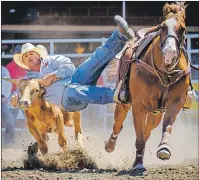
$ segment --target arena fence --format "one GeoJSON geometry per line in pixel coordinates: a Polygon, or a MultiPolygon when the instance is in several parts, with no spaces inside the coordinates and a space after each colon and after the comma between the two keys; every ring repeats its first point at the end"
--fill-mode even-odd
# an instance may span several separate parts
{"type": "MultiPolygon", "coordinates": [[[[2,40],[2,44],[23,44],[29,42],[29,43],[38,44],[49,44],[50,49],[49,54],[52,55],[58,55],[58,54],[54,54],[55,50],[54,48],[56,43],[64,43],[62,44],[71,43],[99,43],[103,46],[107,39],[108,38],[97,38],[93,39],[33,39],[13,40],[2,40]]],[[[199,49],[198,47],[194,48],[194,42],[199,42],[199,34],[188,34],[190,35],[186,35],[187,43],[187,51],[189,59],[192,61],[195,66],[199,67],[199,49]],[[194,60],[192,59],[195,58],[194,60]]],[[[112,127],[113,121],[114,104],[110,104],[108,105],[100,106],[100,113],[101,111],[100,117],[103,113],[102,128],[105,129],[112,127]]],[[[67,54],[59,54],[60,55],[62,55],[66,56],[70,58],[74,58],[87,57],[92,55],[88,53],[78,54],[65,53],[67,54]]],[[[109,83],[106,78],[106,71],[104,71],[102,75],[104,80],[104,85],[107,86],[115,86],[115,83],[109,83]]],[[[192,76],[192,79],[197,91],[198,91],[197,86],[198,88],[198,75],[196,72],[196,75],[192,76]]],[[[198,107],[198,102],[194,101],[192,110],[189,112],[196,112],[198,107]]],[[[11,54],[2,54],[2,58],[6,59],[10,59],[14,56],[11,54]]],[[[21,111],[18,115],[17,119],[24,119],[24,116],[21,111]]],[[[16,128],[16,131],[24,131],[24,129],[18,128],[16,128]]],[[[125,121],[125,126],[129,126],[129,121],[125,121]]],[[[2,128],[3,132],[4,131],[6,129],[2,128]]]]}

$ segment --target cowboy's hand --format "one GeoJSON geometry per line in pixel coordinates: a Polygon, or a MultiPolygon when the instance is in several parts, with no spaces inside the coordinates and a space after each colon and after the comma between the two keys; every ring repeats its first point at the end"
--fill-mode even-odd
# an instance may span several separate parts
{"type": "Polygon", "coordinates": [[[15,107],[19,104],[18,103],[19,98],[17,94],[13,94],[15,95],[11,96],[11,103],[13,107],[15,107]]]}
{"type": "Polygon", "coordinates": [[[46,86],[46,87],[51,85],[53,81],[56,81],[58,79],[55,74],[51,74],[44,76],[42,80],[41,78],[40,85],[45,86],[46,86]]]}

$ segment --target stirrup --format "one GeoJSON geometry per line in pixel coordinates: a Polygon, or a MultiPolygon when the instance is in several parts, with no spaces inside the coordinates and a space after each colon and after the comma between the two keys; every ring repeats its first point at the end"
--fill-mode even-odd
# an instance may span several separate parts
{"type": "Polygon", "coordinates": [[[121,104],[121,101],[119,100],[119,96],[122,86],[122,80],[119,81],[121,82],[119,82],[114,94],[113,98],[114,102],[119,103],[117,104],[121,104]]]}
{"type": "Polygon", "coordinates": [[[127,93],[128,93],[126,89],[126,91],[121,91],[123,81],[121,79],[120,82],[119,82],[114,94],[113,98],[116,103],[121,104],[122,103],[127,104],[131,103],[131,102],[130,98],[126,97],[128,96],[127,93]]]}

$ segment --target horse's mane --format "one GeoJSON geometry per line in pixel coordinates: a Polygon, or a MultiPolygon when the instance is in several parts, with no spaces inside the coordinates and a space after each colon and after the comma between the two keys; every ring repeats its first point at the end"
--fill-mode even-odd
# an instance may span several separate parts
{"type": "Polygon", "coordinates": [[[185,11],[185,10],[188,5],[185,5],[185,2],[174,2],[176,3],[172,3],[170,4],[166,3],[163,8],[163,16],[164,20],[167,19],[176,14],[179,14],[180,11],[180,15],[179,17],[181,21],[185,21],[186,16],[185,11]]]}

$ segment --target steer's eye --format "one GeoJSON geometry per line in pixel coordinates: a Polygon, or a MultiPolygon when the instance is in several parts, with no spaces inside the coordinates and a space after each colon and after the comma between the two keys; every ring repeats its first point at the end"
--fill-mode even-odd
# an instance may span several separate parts
{"type": "Polygon", "coordinates": [[[34,91],[38,93],[39,91],[39,89],[37,89],[34,91]]]}

